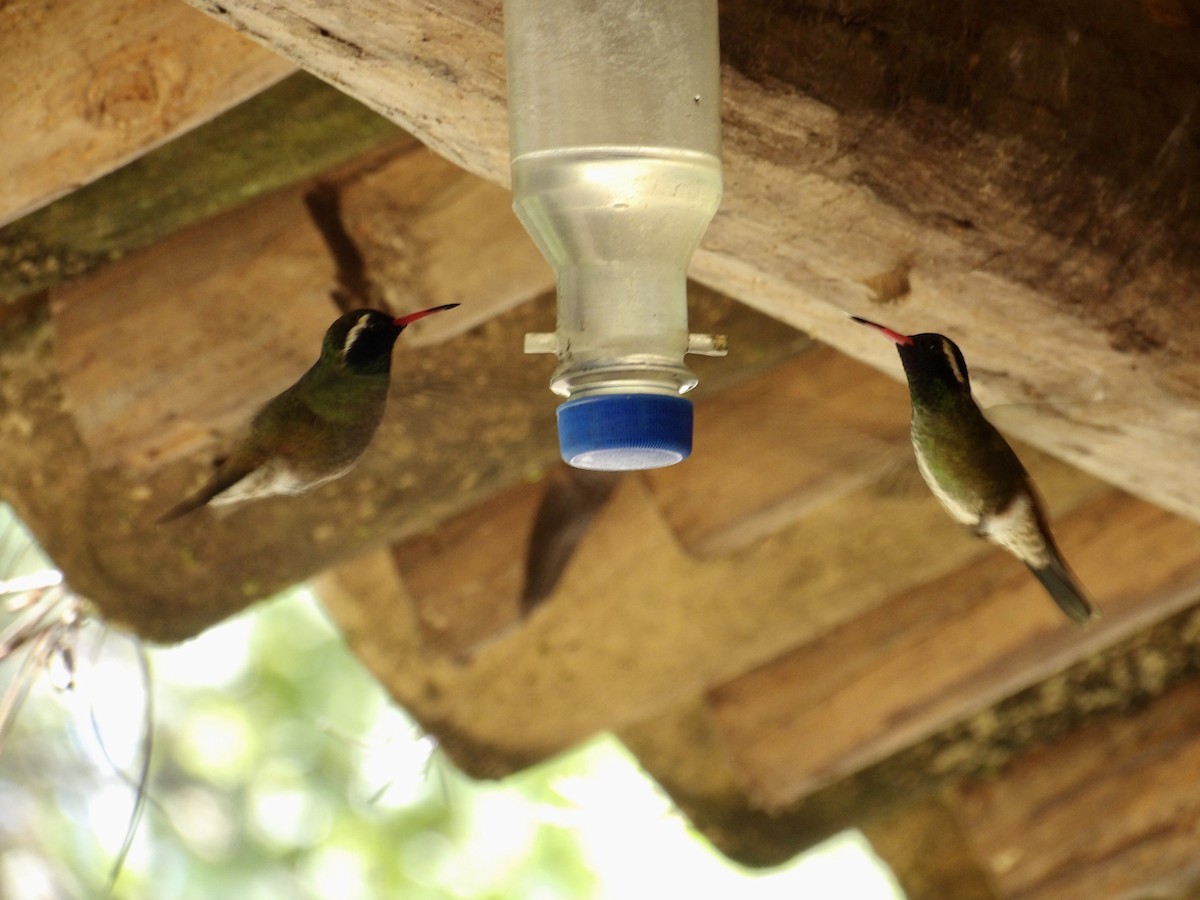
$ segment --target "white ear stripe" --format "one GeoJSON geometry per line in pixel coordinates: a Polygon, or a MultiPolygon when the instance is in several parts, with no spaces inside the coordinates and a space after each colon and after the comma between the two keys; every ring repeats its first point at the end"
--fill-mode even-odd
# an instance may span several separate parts
{"type": "Polygon", "coordinates": [[[958,362],[957,356],[948,341],[943,340],[942,345],[942,349],[947,359],[953,374],[959,384],[965,384],[966,380],[958,362]]]}
{"type": "Polygon", "coordinates": [[[366,329],[370,316],[365,314],[360,316],[347,334],[345,341],[342,348],[342,355],[344,356],[354,344],[362,330],[366,329]]]}

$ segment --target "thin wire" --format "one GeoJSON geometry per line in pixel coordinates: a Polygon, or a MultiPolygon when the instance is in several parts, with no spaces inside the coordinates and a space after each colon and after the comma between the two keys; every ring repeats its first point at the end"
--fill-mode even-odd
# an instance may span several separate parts
{"type": "Polygon", "coordinates": [[[24,548],[18,548],[17,543],[12,540],[13,533],[18,529],[15,517],[8,517],[4,523],[3,530],[0,534],[0,545],[6,558],[0,565],[0,571],[8,573],[14,570],[15,564],[24,552],[24,548]]]}
{"type": "Polygon", "coordinates": [[[62,595],[61,591],[52,588],[46,590],[26,606],[20,615],[0,634],[0,663],[34,636],[43,632],[43,625],[55,608],[62,595]]]}
{"type": "MultiPolygon", "coordinates": [[[[154,744],[153,725],[154,710],[149,659],[144,643],[136,638],[129,638],[135,648],[144,695],[141,762],[136,781],[117,765],[111,755],[103,738],[97,717],[94,701],[89,704],[89,717],[94,737],[107,763],[120,778],[135,789],[135,802],[121,846],[112,863],[104,890],[104,896],[111,896],[129,853],[148,800],[147,788],[154,744]]],[[[110,630],[109,625],[103,624],[92,655],[94,666],[110,630]]]]}
{"type": "MultiPolygon", "coordinates": [[[[49,569],[27,575],[0,580],[0,597],[9,596],[8,608],[21,613],[0,632],[0,663],[28,643],[28,650],[0,701],[0,753],[38,676],[47,669],[54,654],[59,651],[66,657],[69,674],[68,690],[74,687],[72,637],[88,619],[80,614],[82,601],[64,586],[61,572],[49,569]]],[[[103,896],[111,897],[125,864],[148,801],[147,789],[154,747],[153,721],[154,713],[149,657],[143,643],[135,638],[129,638],[135,646],[144,699],[140,765],[136,782],[116,764],[104,740],[98,721],[94,697],[89,704],[89,718],[93,734],[104,758],[115,773],[135,790],[135,800],[123,840],[109,870],[103,896]]],[[[9,574],[34,547],[32,540],[19,548],[11,538],[18,531],[15,521],[10,519],[0,526],[0,571],[9,574]]],[[[91,656],[94,669],[109,631],[108,624],[103,624],[91,656]]]]}
{"type": "Polygon", "coordinates": [[[136,641],[137,657],[145,695],[143,719],[142,760],[138,775],[138,790],[135,796],[135,802],[122,846],[114,860],[106,888],[106,895],[111,895],[132,845],[139,824],[145,809],[147,797],[147,787],[153,751],[153,703],[149,659],[144,644],[140,641],[136,641]]]}
{"type": "Polygon", "coordinates": [[[46,665],[54,646],[64,630],[63,624],[59,622],[47,628],[37,636],[0,702],[0,753],[2,751],[6,740],[15,722],[18,713],[36,680],[36,672],[46,665]]]}

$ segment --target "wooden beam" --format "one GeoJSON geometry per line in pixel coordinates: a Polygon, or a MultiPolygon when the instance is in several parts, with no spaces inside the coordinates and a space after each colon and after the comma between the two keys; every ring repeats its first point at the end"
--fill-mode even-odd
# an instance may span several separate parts
{"type": "MultiPolygon", "coordinates": [[[[700,698],[693,698],[648,720],[621,730],[618,734],[700,830],[724,852],[747,865],[774,865],[846,828],[861,828],[893,869],[910,898],[996,897],[997,886],[976,846],[960,822],[954,786],[960,782],[992,784],[1032,750],[1109,715],[1130,715],[1200,673],[1200,612],[1193,608],[1171,617],[1058,674],[915,745],[811,794],[784,809],[764,811],[745,796],[728,752],[700,698]]],[[[1192,897],[1186,890],[1165,896],[1192,897]]]]}
{"type": "MultiPolygon", "coordinates": [[[[694,261],[693,276],[897,375],[893,350],[845,320],[845,311],[882,317],[898,329],[946,332],[960,341],[988,403],[1045,401],[1016,426],[1022,437],[1106,479],[1182,514],[1200,519],[1200,382],[1193,365],[1200,329],[1186,304],[1161,302],[1200,292],[1200,200],[1193,189],[1199,119],[1184,94],[1149,87],[1200,78],[1200,40],[1195,29],[1168,29],[1131,3],[1116,17],[1085,2],[1070,2],[1058,17],[1033,0],[900,16],[888,2],[862,3],[853,16],[817,14],[768,0],[723,6],[725,202],[694,261]],[[1077,39],[1063,50],[1063,28],[1077,39]],[[1146,105],[1147,90],[1164,100],[1146,105]],[[1149,439],[1161,452],[1143,452],[1149,439]]],[[[499,183],[507,181],[501,26],[498,5],[480,0],[426,3],[355,0],[332,10],[317,0],[190,2],[318,72],[405,127],[446,157],[499,183]]]]}
{"type": "Polygon", "coordinates": [[[469,512],[451,519],[433,532],[417,536],[393,548],[398,572],[409,572],[404,589],[410,601],[424,651],[466,660],[483,643],[519,623],[524,555],[542,491],[525,483],[495,496],[469,512]],[[514,549],[510,554],[466,552],[466,547],[495,546],[500,541],[514,549]]]}
{"type": "Polygon", "coordinates": [[[779,866],[824,836],[822,827],[828,824],[804,812],[798,815],[776,815],[753,807],[742,792],[701,698],[695,695],[662,711],[651,718],[620,729],[618,737],[636,757],[640,768],[653,777],[695,828],[723,854],[745,866],[762,867],[779,866]]]}
{"type": "Polygon", "coordinates": [[[689,553],[704,557],[720,556],[751,544],[802,518],[807,511],[818,509],[899,471],[913,469],[905,390],[892,381],[878,377],[831,348],[818,346],[781,370],[734,387],[718,404],[701,404],[696,411],[696,452],[686,465],[647,472],[645,476],[670,525],[689,553]]]}
{"type": "MultiPolygon", "coordinates": [[[[154,529],[154,512],[190,488],[257,404],[291,381],[311,363],[324,330],[338,312],[327,295],[334,286],[335,262],[302,203],[307,187],[301,184],[206,221],[55,292],[53,328],[15,321],[2,349],[9,401],[2,412],[9,433],[37,436],[7,450],[0,487],[77,588],[93,599],[109,620],[158,640],[182,639],[389,532],[407,535],[526,476],[552,460],[552,398],[546,388],[549,361],[520,356],[520,334],[547,328],[548,306],[530,306],[454,342],[396,352],[397,402],[415,381],[437,384],[410,405],[393,403],[371,453],[351,478],[298,502],[266,503],[219,521],[204,512],[172,529],[154,529]],[[496,360],[514,360],[503,376],[496,371],[496,360]],[[103,534],[88,526],[99,519],[109,523],[103,534]],[[446,385],[470,385],[447,398],[446,385]],[[166,465],[191,453],[192,465],[166,465]],[[479,434],[495,439],[481,448],[479,434]]],[[[457,235],[446,209],[490,227],[496,244],[529,263],[509,285],[491,284],[478,300],[480,306],[510,305],[526,290],[544,290],[550,277],[512,215],[507,195],[420,150],[431,161],[402,172],[405,156],[394,160],[390,187],[407,217],[400,220],[352,199],[342,211],[350,229],[374,228],[376,237],[408,242],[419,256],[436,238],[438,220],[457,235]],[[406,201],[412,192],[429,199],[423,209],[406,201]],[[509,216],[504,225],[487,204],[509,216]],[[415,192],[410,178],[424,179],[415,192]]],[[[428,253],[440,265],[415,272],[409,286],[422,292],[457,283],[453,271],[470,247],[428,253]]]]}
{"type": "Polygon", "coordinates": [[[341,214],[346,229],[362,255],[365,268],[378,288],[377,304],[400,312],[453,302],[464,304],[454,315],[431,318],[412,334],[410,342],[419,347],[462,334],[527,300],[553,290],[555,276],[514,215],[509,192],[468,173],[424,148],[362,173],[353,172],[339,189],[341,214]]]}
{"type": "MultiPolygon", "coordinates": [[[[1096,498],[1055,522],[1064,551],[1094,590],[1103,617],[1082,630],[1069,625],[1028,572],[1000,551],[898,595],[812,643],[715,690],[710,697],[714,718],[750,794],[767,808],[781,808],[815,790],[885,758],[1193,602],[1200,584],[1200,528],[1117,491],[1096,498]]],[[[910,529],[913,523],[896,520],[895,527],[910,529]]]]}
{"type": "Polygon", "coordinates": [[[867,823],[863,830],[873,848],[888,866],[900,884],[907,900],[1003,900],[994,890],[947,803],[939,798],[929,798],[913,804],[887,817],[867,823]]]}
{"type": "Polygon", "coordinates": [[[0,173],[0,225],[7,223],[91,181],[177,135],[204,122],[294,71],[294,65],[171,0],[115,0],[101,4],[78,0],[56,0],[50,3],[5,3],[0,10],[0,56],[4,61],[4,78],[0,92],[0,132],[6,136],[5,164],[0,173]]]}
{"type": "Polygon", "coordinates": [[[89,277],[56,288],[51,305],[57,329],[56,354],[68,410],[76,421],[81,438],[101,467],[124,465],[134,470],[151,471],[203,449],[211,450],[220,435],[232,436],[260,404],[286,387],[310,365],[321,335],[337,313],[329,299],[335,268],[319,234],[303,214],[302,186],[274,194],[251,206],[205,221],[89,277]]]}
{"type": "MultiPolygon", "coordinates": [[[[12,505],[75,588],[90,599],[108,622],[156,641],[180,641],[356,552],[422,531],[551,464],[557,455],[553,440],[553,399],[545,389],[550,371],[544,366],[515,367],[501,378],[488,366],[517,352],[524,332],[543,330],[553,319],[550,303],[529,303],[464,336],[410,353],[398,346],[393,367],[396,387],[385,418],[367,455],[352,474],[305,497],[264,500],[221,517],[206,511],[163,528],[154,528],[155,517],[202,479],[220,442],[214,438],[194,462],[163,467],[151,475],[124,465],[100,467],[69,415],[55,364],[55,330],[45,316],[13,321],[0,335],[0,369],[6,388],[6,402],[0,409],[0,432],[21,436],[7,445],[0,473],[0,495],[12,505]],[[441,385],[471,385],[455,393],[404,390],[435,371],[441,385]]],[[[331,308],[320,329],[304,338],[306,367],[326,323],[337,312],[331,308]]]]}
{"type": "Polygon", "coordinates": [[[1196,852],[1196,832],[1200,825],[1200,798],[1188,788],[1200,774],[1200,680],[1181,684],[1142,709],[1097,720],[1032,753],[990,779],[976,779],[957,790],[954,808],[959,822],[1003,897],[1024,900],[1111,897],[1191,897],[1200,881],[1200,859],[1196,852]]]}
{"type": "Polygon", "coordinates": [[[385,143],[400,147],[417,143],[390,122],[310,75],[297,73],[188,133],[178,137],[88,185],[0,229],[0,303],[8,303],[86,273],[151,244],[201,220],[219,214],[269,192],[322,173],[385,143]]]}
{"type": "Polygon", "coordinates": [[[471,172],[502,184],[507,182],[507,135],[500,5],[469,0],[429,3],[412,0],[357,0],[332,9],[312,0],[284,5],[273,0],[230,3],[187,0],[193,6],[231,28],[293,60],[304,60],[304,67],[395,122],[439,154],[471,172]]]}
{"type": "MultiPolygon", "coordinates": [[[[328,295],[335,284],[335,261],[304,206],[305,185],[298,185],[206,221],[55,292],[53,329],[18,321],[5,337],[3,367],[11,390],[2,414],[6,427],[38,439],[8,450],[0,488],[76,586],[94,600],[109,620],[158,640],[182,639],[388,534],[410,535],[538,470],[554,460],[552,398],[547,389],[550,361],[521,356],[521,334],[547,328],[550,306],[527,304],[469,333],[426,347],[399,346],[395,355],[393,403],[370,452],[352,476],[308,498],[269,501],[235,513],[226,522],[204,512],[167,530],[153,528],[154,514],[196,484],[254,407],[310,366],[325,329],[338,312],[328,295]],[[102,535],[87,526],[98,519],[111,524],[102,535]]],[[[549,274],[510,212],[508,196],[421,150],[427,161],[412,169],[414,156],[392,159],[392,179],[372,182],[378,191],[390,190],[407,215],[401,220],[352,196],[341,212],[347,227],[401,243],[439,263],[414,272],[408,287],[418,294],[457,289],[456,271],[472,248],[457,243],[458,227],[446,209],[472,220],[467,226],[528,263],[509,284],[491,283],[467,304],[495,310],[548,286],[549,274]],[[429,244],[444,237],[457,245],[441,253],[429,244]],[[427,197],[426,207],[407,203],[409,193],[427,197]]],[[[349,197],[355,182],[342,180],[349,197]]]]}

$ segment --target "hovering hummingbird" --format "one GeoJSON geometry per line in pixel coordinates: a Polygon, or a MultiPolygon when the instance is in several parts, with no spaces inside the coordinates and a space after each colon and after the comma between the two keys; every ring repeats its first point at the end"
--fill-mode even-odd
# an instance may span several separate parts
{"type": "Polygon", "coordinates": [[[907,377],[912,406],[911,436],[918,468],[931,491],[955,520],[973,527],[976,534],[1004,548],[1026,564],[1065,613],[1076,623],[1085,623],[1097,614],[1080,583],[1066,564],[1050,532],[1043,507],[1032,481],[1008,442],[985,417],[971,395],[967,365],[957,344],[937,332],[905,335],[859,317],[851,317],[857,322],[873,327],[896,344],[907,377]]]}
{"type": "Polygon", "coordinates": [[[325,332],[319,359],[295,384],[268,402],[253,416],[246,434],[227,457],[219,461],[206,485],[158,518],[161,525],[206,505],[225,505],[277,494],[301,494],[347,473],[365,451],[381,421],[389,388],[391,354],[396,340],[408,324],[429,315],[459,306],[454,302],[395,318],[375,310],[361,309],[343,314],[325,332]]]}

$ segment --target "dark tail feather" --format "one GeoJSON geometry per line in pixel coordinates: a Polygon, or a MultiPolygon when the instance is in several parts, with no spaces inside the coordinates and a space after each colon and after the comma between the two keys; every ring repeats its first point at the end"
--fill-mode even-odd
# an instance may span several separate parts
{"type": "Polygon", "coordinates": [[[161,526],[193,512],[206,504],[215,494],[205,490],[187,498],[163,513],[156,521],[156,526],[161,526]]]}
{"type": "Polygon", "coordinates": [[[1057,552],[1056,548],[1051,547],[1051,562],[1043,568],[1029,567],[1064,613],[1077,624],[1084,624],[1094,618],[1098,618],[1099,614],[1089,599],[1084,589],[1057,552]]]}
{"type": "Polygon", "coordinates": [[[182,517],[206,505],[215,497],[246,477],[253,468],[235,468],[221,461],[218,469],[203,487],[168,510],[156,520],[156,525],[160,526],[182,517]]]}

